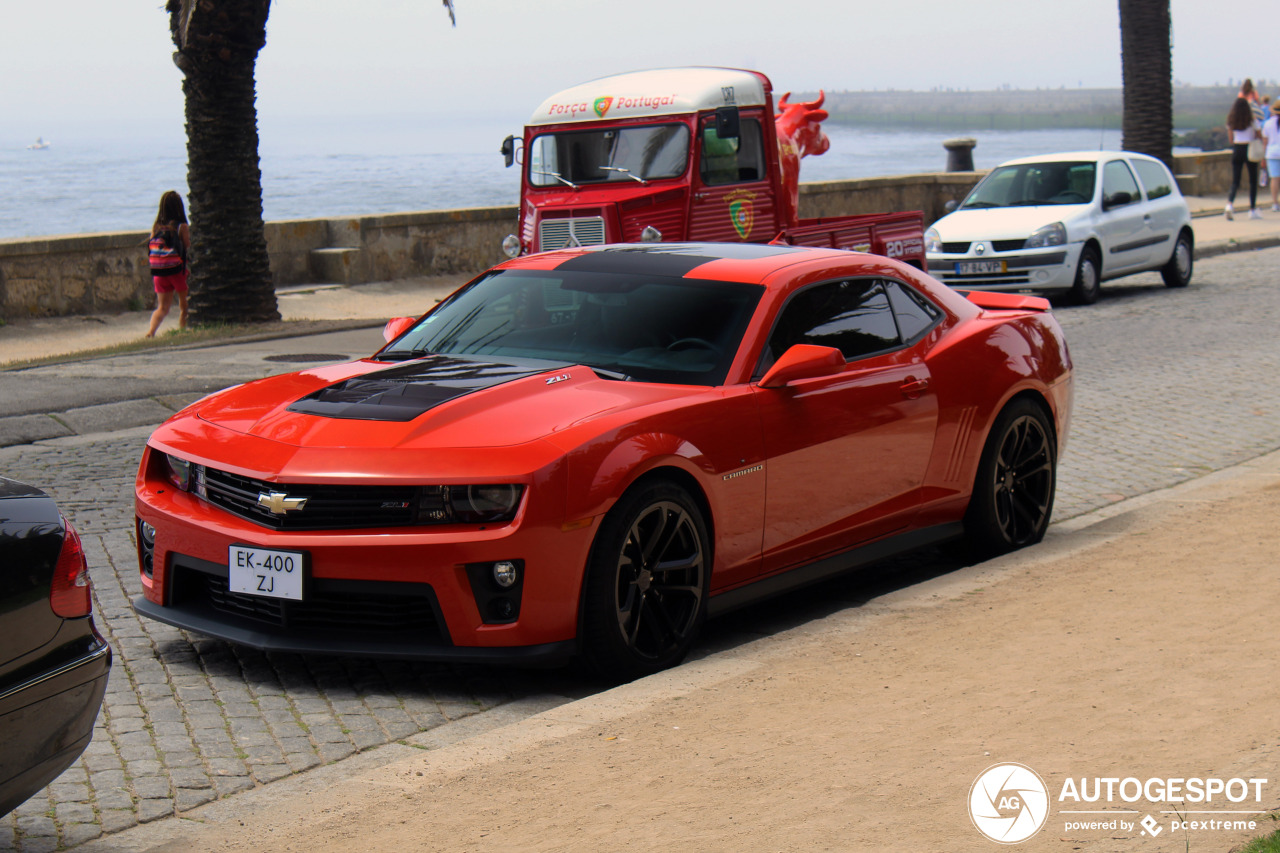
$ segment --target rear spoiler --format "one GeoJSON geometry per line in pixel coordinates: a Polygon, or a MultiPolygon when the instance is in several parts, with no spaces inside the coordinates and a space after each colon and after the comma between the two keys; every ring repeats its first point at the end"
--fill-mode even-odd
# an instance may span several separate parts
{"type": "Polygon", "coordinates": [[[1006,310],[1049,311],[1051,307],[1049,300],[1042,297],[1014,293],[993,291],[961,291],[971,303],[985,309],[1006,310]]]}

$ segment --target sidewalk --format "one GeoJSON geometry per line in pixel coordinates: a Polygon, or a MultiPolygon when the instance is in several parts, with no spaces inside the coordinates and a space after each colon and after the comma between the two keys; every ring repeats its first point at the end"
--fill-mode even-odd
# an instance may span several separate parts
{"type": "Polygon", "coordinates": [[[833,585],[774,614],[756,607],[712,653],[672,670],[558,707],[532,705],[423,733],[345,761],[89,843],[84,853],[143,851],[517,850],[776,851],[995,850],[969,817],[970,785],[998,762],[1021,762],[1040,774],[1049,793],[1045,826],[1018,849],[1130,853],[1142,849],[1227,849],[1274,828],[1266,813],[1280,807],[1280,754],[1273,723],[1279,692],[1273,672],[1280,647],[1273,616],[1279,601],[1269,534],[1280,506],[1280,452],[1053,526],[1043,545],[917,583],[833,585]],[[1255,827],[1181,832],[1167,803],[1131,800],[1080,804],[1058,798],[1066,779],[1264,779],[1260,799],[1192,805],[1199,821],[1254,820],[1255,827]],[[1104,809],[1125,821],[1117,828],[1083,828],[1074,809],[1104,809]],[[1147,814],[1164,833],[1154,847],[1139,821],[1147,814]],[[780,613],[794,619],[777,634],[780,613]]]}
{"type": "MultiPolygon", "coordinates": [[[[380,326],[393,316],[418,315],[469,279],[467,275],[429,277],[351,286],[331,285],[294,286],[277,290],[280,314],[285,321],[317,321],[310,330],[380,326]]],[[[14,321],[0,327],[0,369],[15,361],[64,356],[143,340],[151,312],[144,311],[115,314],[79,316],[14,321]]],[[[1280,245],[1280,213],[1271,212],[1266,204],[1261,220],[1248,220],[1246,208],[1230,223],[1222,215],[1226,197],[1188,197],[1197,241],[1197,258],[1280,245]]],[[[257,334],[262,338],[287,337],[309,330],[280,323],[257,334]]],[[[178,324],[176,307],[160,328],[160,340],[178,324]]]]}

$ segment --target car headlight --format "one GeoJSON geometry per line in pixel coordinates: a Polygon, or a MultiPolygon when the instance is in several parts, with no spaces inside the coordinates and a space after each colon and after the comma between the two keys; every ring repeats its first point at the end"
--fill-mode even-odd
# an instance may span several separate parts
{"type": "Polygon", "coordinates": [[[930,227],[924,233],[925,252],[935,254],[943,252],[940,235],[936,228],[930,227]]]}
{"type": "Polygon", "coordinates": [[[187,460],[165,453],[165,457],[168,479],[175,487],[182,491],[188,491],[191,479],[191,463],[187,460]]]}
{"type": "Polygon", "coordinates": [[[1060,222],[1055,222],[1037,229],[1027,240],[1024,245],[1025,249],[1042,248],[1051,246],[1064,245],[1067,241],[1066,227],[1060,222]]]}
{"type": "Polygon", "coordinates": [[[518,508],[524,487],[518,484],[484,484],[480,485],[452,486],[448,487],[448,505],[455,520],[464,523],[506,522],[513,518],[518,508]]]}

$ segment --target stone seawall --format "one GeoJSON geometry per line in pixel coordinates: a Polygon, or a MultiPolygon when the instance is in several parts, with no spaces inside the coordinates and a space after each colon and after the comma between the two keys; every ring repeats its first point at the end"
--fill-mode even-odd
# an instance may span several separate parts
{"type": "MultiPolygon", "coordinates": [[[[499,207],[267,222],[266,237],[276,286],[318,283],[356,284],[422,276],[478,272],[503,259],[499,243],[516,228],[517,207],[499,207]]],[[[153,294],[146,252],[146,231],[134,231],[0,241],[0,320],[138,310],[151,304],[153,294]]],[[[922,210],[928,223],[943,215],[946,202],[961,199],[984,173],[958,172],[895,176],[801,185],[800,214],[804,219],[900,210],[922,210]]],[[[1177,156],[1176,170],[1185,194],[1225,194],[1230,182],[1229,152],[1177,156]]]]}

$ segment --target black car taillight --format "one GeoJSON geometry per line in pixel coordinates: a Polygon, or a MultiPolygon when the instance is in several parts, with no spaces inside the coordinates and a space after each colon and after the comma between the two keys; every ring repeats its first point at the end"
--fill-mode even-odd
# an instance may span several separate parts
{"type": "Polygon", "coordinates": [[[70,522],[63,515],[64,538],[52,581],[50,592],[50,604],[54,613],[63,618],[76,618],[88,616],[91,612],[91,600],[88,569],[80,536],[70,522]]]}

